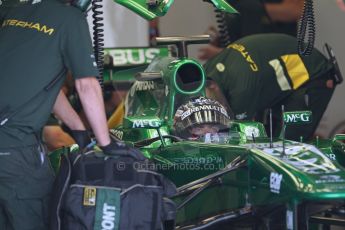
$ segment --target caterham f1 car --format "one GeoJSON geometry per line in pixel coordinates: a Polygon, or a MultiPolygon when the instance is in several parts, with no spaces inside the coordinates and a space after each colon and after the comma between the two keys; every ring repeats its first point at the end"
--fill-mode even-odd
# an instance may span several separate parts
{"type": "MultiPolygon", "coordinates": [[[[206,135],[194,140],[182,138],[178,134],[174,125],[175,114],[178,107],[195,97],[205,96],[205,87],[207,80],[202,66],[197,62],[187,57],[187,44],[208,42],[208,36],[193,36],[191,37],[181,37],[157,38],[157,43],[162,45],[173,44],[177,47],[177,56],[158,57],[135,75],[136,79],[128,93],[125,105],[125,115],[121,125],[110,130],[112,134],[123,141],[140,149],[145,156],[155,162],[155,169],[170,179],[178,188],[178,193],[173,199],[177,206],[176,229],[239,229],[243,228],[260,229],[316,229],[321,225],[325,226],[336,225],[345,226],[344,204],[345,198],[345,146],[342,142],[344,135],[336,135],[332,140],[324,140],[317,138],[312,143],[307,143],[285,140],[283,136],[276,139],[267,134],[262,123],[251,121],[241,121],[231,120],[226,131],[213,135],[206,135]]],[[[284,113],[286,123],[308,121],[311,115],[308,111],[284,113]]]]}
{"type": "MultiPolygon", "coordinates": [[[[336,135],[333,139],[325,140],[317,138],[312,142],[306,143],[286,140],[283,135],[277,139],[266,133],[264,126],[259,122],[230,120],[226,130],[214,135],[205,135],[195,139],[188,139],[181,137],[174,126],[174,120],[177,109],[192,98],[206,96],[205,87],[207,80],[202,65],[196,61],[188,58],[187,45],[208,42],[209,36],[193,36],[191,37],[173,37],[156,39],[158,45],[172,45],[178,49],[170,55],[157,57],[149,64],[140,66],[134,69],[116,72],[108,80],[121,75],[127,76],[134,73],[136,79],[129,91],[126,99],[124,116],[120,126],[111,127],[111,132],[116,138],[140,149],[145,156],[154,162],[154,169],[163,174],[175,184],[178,192],[173,198],[177,208],[175,229],[281,229],[296,230],[328,228],[332,225],[342,226],[345,230],[345,154],[344,135],[336,135]]],[[[165,14],[172,1],[128,1],[116,0],[148,19],[165,14]]],[[[285,114],[285,123],[309,120],[310,114],[306,111],[285,114]]],[[[235,11],[222,0],[211,0],[215,5],[226,10],[235,11]]]]}

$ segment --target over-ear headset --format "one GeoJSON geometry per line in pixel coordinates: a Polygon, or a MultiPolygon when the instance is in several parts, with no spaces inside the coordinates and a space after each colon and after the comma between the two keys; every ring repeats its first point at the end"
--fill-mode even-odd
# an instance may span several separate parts
{"type": "MultiPolygon", "coordinates": [[[[8,8],[12,7],[16,7],[27,4],[35,4],[40,2],[43,0],[0,0],[0,7],[4,7],[8,8]]],[[[68,1],[70,4],[78,8],[83,11],[86,11],[88,8],[91,2],[91,0],[71,0],[73,1],[68,1]]],[[[62,2],[66,3],[68,2],[64,1],[62,2]]]]}

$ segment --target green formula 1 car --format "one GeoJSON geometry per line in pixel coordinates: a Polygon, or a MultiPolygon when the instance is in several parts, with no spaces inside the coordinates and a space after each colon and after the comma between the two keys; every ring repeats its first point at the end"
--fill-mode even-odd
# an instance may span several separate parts
{"type": "MultiPolygon", "coordinates": [[[[208,36],[194,36],[189,38],[181,37],[157,38],[157,43],[163,45],[174,44],[177,55],[158,56],[148,65],[140,67],[141,71],[135,75],[136,80],[128,93],[125,105],[125,114],[121,125],[111,129],[111,133],[128,144],[139,148],[145,156],[153,161],[155,169],[171,180],[178,188],[178,193],[173,199],[177,206],[175,229],[287,229],[291,230],[318,229],[329,229],[331,225],[338,225],[340,229],[345,229],[345,146],[341,141],[345,139],[345,135],[337,135],[331,140],[316,139],[313,143],[294,142],[280,138],[273,138],[266,134],[263,124],[257,122],[231,120],[227,125],[227,129],[214,135],[204,135],[194,139],[181,137],[175,127],[176,111],[184,104],[193,98],[206,96],[205,87],[207,80],[202,66],[194,60],[188,58],[187,44],[206,43],[210,40],[208,36]]],[[[172,1],[116,0],[150,20],[165,14],[172,1]]],[[[306,111],[286,114],[285,123],[308,120],[310,114],[306,111]]],[[[115,77],[127,76],[133,73],[133,69],[126,72],[117,72],[115,77]]],[[[217,6],[226,8],[225,1],[211,0],[217,6]]],[[[111,81],[113,75],[108,76],[111,81]]]]}
{"type": "MultiPolygon", "coordinates": [[[[266,133],[263,124],[251,121],[230,121],[226,130],[214,136],[203,136],[197,139],[185,139],[178,135],[174,126],[175,115],[178,108],[192,98],[205,96],[206,77],[202,65],[186,56],[186,45],[208,41],[207,36],[157,38],[158,44],[176,44],[178,56],[156,57],[143,71],[136,74],[136,80],[129,91],[125,106],[126,113],[121,126],[110,130],[116,137],[140,149],[146,156],[155,162],[155,168],[176,184],[179,193],[173,198],[178,207],[175,229],[315,229],[319,226],[341,225],[345,226],[344,216],[345,186],[345,146],[341,141],[345,136],[339,135],[332,140],[317,139],[312,143],[304,143],[269,137],[266,133]]],[[[294,122],[308,120],[310,115],[307,111],[296,113],[285,113],[285,122],[294,122]]]]}
{"type": "MultiPolygon", "coordinates": [[[[186,138],[178,133],[175,126],[177,109],[191,99],[206,96],[205,87],[207,80],[202,66],[197,62],[188,58],[186,45],[196,43],[205,43],[209,40],[208,36],[157,38],[157,42],[165,45],[174,43],[178,48],[174,53],[178,56],[168,55],[166,48],[149,63],[142,63],[134,69],[126,70],[122,65],[120,71],[114,60],[117,60],[115,53],[124,51],[110,49],[108,53],[111,57],[113,69],[105,80],[106,84],[133,80],[135,70],[143,70],[135,74],[136,79],[129,91],[125,103],[125,113],[121,125],[111,129],[111,133],[128,144],[139,148],[145,156],[155,163],[155,169],[170,179],[178,188],[178,194],[173,198],[178,208],[176,219],[176,229],[320,229],[319,226],[327,227],[333,225],[345,226],[345,146],[341,141],[345,139],[345,135],[337,135],[331,140],[317,139],[311,143],[305,143],[290,141],[283,138],[273,138],[266,134],[263,124],[257,122],[231,120],[227,125],[227,129],[214,135],[203,135],[196,139],[186,138]]],[[[303,112],[285,113],[285,123],[309,121],[311,113],[303,112]]],[[[54,167],[58,165],[60,149],[50,155],[54,167]]]]}

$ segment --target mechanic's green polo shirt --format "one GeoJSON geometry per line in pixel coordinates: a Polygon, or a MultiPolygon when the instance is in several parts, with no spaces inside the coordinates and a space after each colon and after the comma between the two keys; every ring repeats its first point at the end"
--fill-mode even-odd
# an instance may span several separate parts
{"type": "Polygon", "coordinates": [[[1,122],[7,117],[5,113],[12,115],[4,125],[0,126],[0,147],[4,147],[33,144],[33,133],[39,131],[45,124],[50,114],[57,95],[64,81],[64,76],[48,90],[43,90],[57,75],[61,74],[64,66],[70,70],[75,78],[80,78],[98,75],[93,53],[90,35],[85,17],[79,9],[70,6],[66,6],[54,0],[44,0],[39,3],[17,7],[5,12],[1,12],[0,19],[3,18],[0,30],[0,64],[1,68],[0,77],[0,115],[3,111],[1,122]]]}
{"type": "Polygon", "coordinates": [[[297,41],[294,37],[283,34],[259,34],[245,37],[231,44],[217,56],[209,60],[205,65],[206,76],[213,78],[221,88],[231,107],[238,119],[251,119],[257,111],[267,108],[267,105],[273,105],[284,97],[288,95],[294,90],[300,87],[311,79],[323,77],[333,67],[328,61],[318,50],[314,49],[311,56],[300,56],[297,52],[297,41]]]}
{"type": "Polygon", "coordinates": [[[232,42],[245,36],[261,33],[282,33],[291,35],[296,37],[297,31],[297,22],[275,22],[271,20],[267,12],[266,12],[264,4],[267,3],[281,3],[283,0],[227,0],[227,2],[233,6],[237,11],[238,9],[239,14],[226,14],[224,18],[229,30],[228,29],[229,36],[232,42]]]}

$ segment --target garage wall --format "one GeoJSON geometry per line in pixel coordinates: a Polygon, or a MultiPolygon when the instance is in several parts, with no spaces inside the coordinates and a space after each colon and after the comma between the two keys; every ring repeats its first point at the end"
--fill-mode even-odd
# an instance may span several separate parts
{"type": "MultiPolygon", "coordinates": [[[[136,14],[124,7],[118,4],[111,0],[103,0],[103,10],[104,35],[105,35],[104,39],[105,47],[118,47],[141,46],[148,46],[148,22],[136,14]]],[[[92,12],[89,10],[87,19],[89,24],[90,31],[92,36],[93,27],[92,20],[92,12]]]]}
{"type": "MultiPolygon", "coordinates": [[[[168,12],[165,16],[160,18],[160,28],[161,36],[176,36],[197,35],[205,34],[204,33],[210,25],[216,25],[214,10],[214,6],[209,3],[207,3],[202,0],[175,0],[174,4],[173,4],[168,12]]],[[[197,51],[201,45],[191,45],[189,48],[189,56],[193,58],[197,58],[197,51]]]]}
{"type": "MultiPolygon", "coordinates": [[[[345,31],[344,27],[345,19],[345,12],[340,10],[337,5],[335,0],[314,0],[315,4],[315,11],[317,27],[317,32],[316,47],[323,51],[323,45],[326,41],[332,47],[337,58],[339,63],[340,68],[344,77],[345,77],[345,48],[344,44],[345,38],[345,31]]],[[[345,119],[345,82],[336,88],[334,95],[324,116],[322,121],[319,126],[319,133],[324,135],[328,135],[335,126],[340,122],[345,119]]]]}

